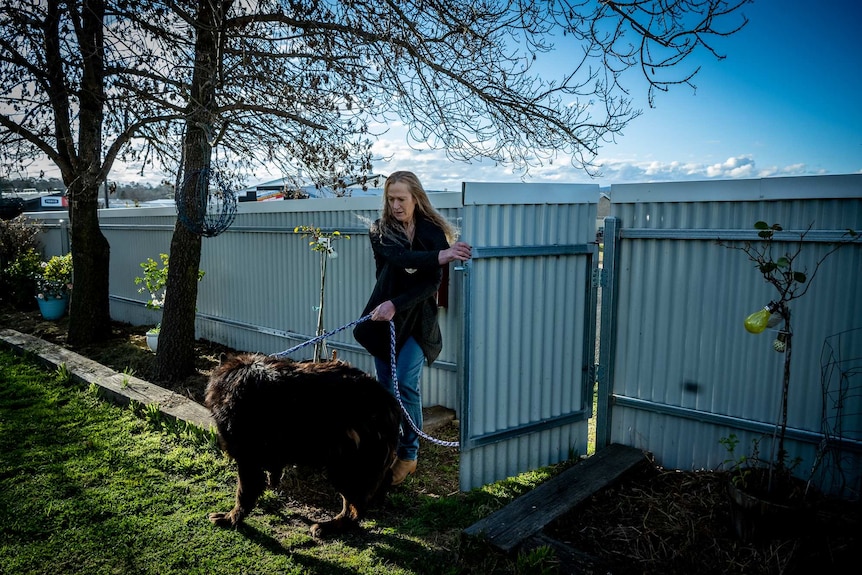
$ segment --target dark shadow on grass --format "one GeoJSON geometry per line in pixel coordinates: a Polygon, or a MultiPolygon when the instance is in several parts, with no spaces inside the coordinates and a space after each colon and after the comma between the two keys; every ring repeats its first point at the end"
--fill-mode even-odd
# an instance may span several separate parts
{"type": "MultiPolygon", "coordinates": [[[[440,568],[431,572],[442,571],[447,564],[451,564],[451,554],[438,553],[432,558],[428,550],[418,543],[392,535],[388,535],[372,531],[361,526],[339,535],[321,539],[311,539],[289,546],[283,544],[275,537],[250,523],[244,523],[237,528],[237,532],[274,555],[289,556],[293,562],[302,567],[308,572],[317,575],[355,575],[355,568],[342,566],[301,552],[302,550],[337,542],[360,551],[365,549],[373,542],[378,556],[395,566],[408,570],[416,568],[417,562],[429,567],[429,561],[440,568]]],[[[293,514],[289,517],[294,520],[299,519],[304,522],[313,523],[310,519],[293,514]]],[[[423,568],[422,573],[429,571],[423,568]]]]}
{"type": "Polygon", "coordinates": [[[256,509],[250,522],[245,522],[236,528],[237,532],[255,544],[274,554],[287,556],[310,572],[319,575],[345,575],[355,573],[355,569],[341,566],[302,552],[304,550],[336,543],[361,552],[373,546],[375,555],[391,565],[408,570],[416,570],[418,565],[422,565],[421,573],[443,573],[454,564],[453,549],[429,547],[400,533],[410,512],[406,507],[393,505],[388,499],[382,503],[381,508],[370,510],[365,519],[356,527],[342,533],[322,538],[312,538],[308,531],[303,531],[315,523],[330,518],[335,514],[314,505],[320,501],[299,501],[283,495],[273,498],[265,498],[256,509]],[[259,527],[254,524],[265,515],[268,525],[259,527]],[[307,539],[300,536],[295,543],[284,541],[294,538],[297,533],[308,535],[307,539]],[[278,524],[284,527],[283,531],[271,527],[278,524]],[[288,535],[281,538],[277,535],[280,531],[288,535]]]}
{"type": "MultiPolygon", "coordinates": [[[[254,543],[259,545],[273,554],[282,555],[292,555],[291,551],[293,547],[287,548],[277,539],[271,535],[252,525],[245,522],[236,527],[236,531],[254,543]]],[[[213,529],[219,529],[219,527],[212,526],[213,529]]]]}

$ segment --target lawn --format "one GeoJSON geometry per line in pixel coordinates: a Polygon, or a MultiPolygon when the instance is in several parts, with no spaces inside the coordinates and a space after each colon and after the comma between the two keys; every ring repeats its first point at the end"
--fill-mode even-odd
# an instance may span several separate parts
{"type": "MultiPolygon", "coordinates": [[[[448,485],[418,476],[388,495],[381,508],[372,511],[359,530],[337,539],[319,541],[309,536],[308,523],[335,512],[339,500],[320,475],[308,470],[291,470],[276,489],[267,492],[242,528],[235,530],[216,529],[207,519],[208,512],[231,508],[236,481],[234,463],[223,455],[209,432],[165,420],[157,410],[138,404],[123,409],[100,399],[96,386],[85,389],[71,382],[62,368],[52,373],[38,366],[33,359],[0,352],[0,573],[90,574],[113,573],[197,573],[370,574],[543,573],[553,565],[542,550],[518,559],[504,558],[461,539],[461,530],[550,477],[554,469],[540,470],[465,493],[440,491],[448,485]]],[[[436,446],[427,446],[423,464],[442,466],[451,456],[435,453],[436,446]]],[[[454,427],[441,435],[458,433],[454,427]]]]}

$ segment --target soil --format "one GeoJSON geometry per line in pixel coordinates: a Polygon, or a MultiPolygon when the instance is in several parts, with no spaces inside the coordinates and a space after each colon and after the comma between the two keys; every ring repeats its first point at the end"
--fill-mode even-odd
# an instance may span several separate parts
{"type": "Polygon", "coordinates": [[[798,516],[802,520],[790,529],[781,529],[746,542],[741,540],[735,531],[728,494],[728,473],[712,471],[688,472],[661,469],[655,466],[634,474],[596,494],[581,506],[548,526],[544,533],[599,559],[603,568],[594,573],[621,575],[660,573],[664,575],[767,574],[857,573],[862,553],[860,546],[860,505],[811,495],[798,516]]]}
{"type": "MultiPolygon", "coordinates": [[[[857,573],[862,557],[861,532],[862,508],[859,503],[818,498],[809,500],[810,513],[804,523],[790,533],[743,543],[734,531],[727,492],[728,474],[714,471],[690,472],[673,471],[654,466],[629,476],[594,495],[587,502],[545,528],[545,534],[595,558],[600,567],[590,568],[583,573],[625,575],[659,573],[663,575],[857,573]]],[[[156,356],[146,348],[145,328],[114,322],[110,339],[97,345],[75,348],[66,343],[67,316],[57,321],[43,321],[38,311],[13,311],[0,308],[0,328],[10,328],[64,346],[120,372],[131,368],[139,378],[149,379],[156,356]]],[[[421,468],[408,487],[435,496],[457,493],[457,451],[428,445],[421,468]]],[[[219,353],[234,351],[212,342],[198,341],[196,345],[197,374],[175,384],[160,384],[201,403],[209,371],[217,364],[219,353]]],[[[297,494],[295,485],[287,485],[295,497],[288,504],[305,508],[309,516],[328,514],[333,495],[321,479],[297,494]]],[[[457,422],[434,432],[443,439],[458,440],[457,422]]],[[[297,483],[289,474],[281,482],[297,483]]]]}

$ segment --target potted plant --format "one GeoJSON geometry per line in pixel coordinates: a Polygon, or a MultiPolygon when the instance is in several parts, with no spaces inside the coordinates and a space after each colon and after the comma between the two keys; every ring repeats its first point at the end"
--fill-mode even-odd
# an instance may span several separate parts
{"type": "MultiPolygon", "coordinates": [[[[169,254],[160,254],[161,265],[151,258],[139,264],[143,271],[143,276],[134,278],[135,284],[140,286],[137,292],[150,294],[145,306],[149,309],[160,310],[165,300],[166,286],[169,267],[169,254]]],[[[151,351],[156,352],[160,330],[160,322],[146,332],[146,339],[148,347],[151,351]]],[[[202,270],[198,270],[198,281],[202,279],[205,274],[202,270]]]]}
{"type": "Polygon", "coordinates": [[[731,456],[730,482],[728,486],[736,530],[742,538],[748,540],[780,527],[786,528],[796,524],[788,510],[804,510],[804,502],[808,489],[807,484],[794,476],[793,470],[801,462],[799,458],[789,458],[785,445],[793,343],[793,332],[790,303],[806,295],[820,267],[829,256],[844,245],[859,239],[860,235],[849,229],[846,235],[849,239],[837,243],[815,263],[813,270],[800,269],[799,257],[802,251],[803,240],[814,224],[800,234],[799,241],[792,250],[780,254],[776,253],[775,234],[783,231],[782,226],[759,221],[754,226],[761,241],[754,243],[746,241],[741,247],[718,242],[721,246],[742,251],[755,266],[766,282],[775,288],[777,297],[763,308],[754,312],[745,319],[744,326],[749,333],[758,334],[769,328],[778,328],[772,349],[783,354],[783,362],[780,409],[773,440],[771,456],[765,459],[760,456],[760,440],[754,440],[750,455],[738,456],[734,453],[739,440],[733,435],[720,440],[731,456]]]}
{"type": "MultiPolygon", "coordinates": [[[[324,312],[327,263],[329,259],[335,259],[338,255],[334,248],[334,242],[339,239],[350,239],[349,235],[342,234],[337,230],[330,232],[324,232],[319,228],[311,226],[298,226],[294,229],[294,233],[300,233],[302,238],[311,237],[309,244],[312,251],[318,252],[320,259],[320,279],[319,304],[316,308],[318,314],[317,319],[316,338],[324,334],[324,312]]],[[[325,340],[315,342],[313,361],[318,362],[328,355],[325,340]]]]}
{"type": "Polygon", "coordinates": [[[158,339],[160,331],[160,322],[153,327],[149,329],[146,333],[146,340],[148,348],[155,353],[157,351],[158,339]]]}
{"type": "Polygon", "coordinates": [[[68,304],[69,294],[72,288],[73,266],[71,252],[63,256],[53,256],[46,262],[41,262],[41,269],[35,278],[37,289],[36,298],[43,317],[48,320],[56,320],[64,315],[68,304]]]}

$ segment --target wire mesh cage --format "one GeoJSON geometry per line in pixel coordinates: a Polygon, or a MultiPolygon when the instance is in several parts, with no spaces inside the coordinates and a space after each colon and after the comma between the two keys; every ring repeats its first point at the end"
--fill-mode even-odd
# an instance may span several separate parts
{"type": "Polygon", "coordinates": [[[822,419],[823,439],[818,450],[818,467],[821,474],[821,482],[826,490],[857,501],[862,497],[862,412],[862,328],[855,328],[825,338],[821,356],[822,419]]]}
{"type": "Polygon", "coordinates": [[[229,228],[236,216],[237,204],[236,193],[231,190],[228,180],[216,169],[204,168],[190,171],[185,174],[181,185],[177,186],[175,192],[175,202],[180,222],[192,232],[205,237],[214,237],[229,228]]]}

